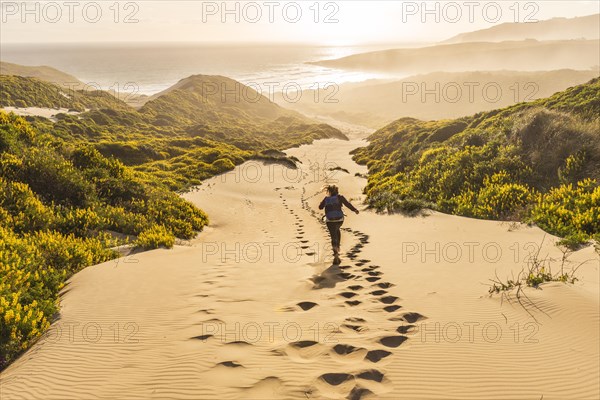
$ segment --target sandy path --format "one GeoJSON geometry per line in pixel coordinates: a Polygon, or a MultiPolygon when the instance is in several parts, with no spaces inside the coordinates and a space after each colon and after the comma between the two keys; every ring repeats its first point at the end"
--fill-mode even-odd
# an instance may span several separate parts
{"type": "MultiPolygon", "coordinates": [[[[210,213],[212,225],[196,240],[171,250],[156,250],[88,268],[73,277],[62,298],[61,319],[53,325],[48,335],[0,375],[1,400],[20,399],[294,399],[318,398],[445,399],[590,399],[599,398],[598,257],[589,247],[571,256],[572,260],[595,259],[581,268],[582,280],[575,285],[552,284],[528,293],[539,309],[525,309],[487,296],[486,282],[496,271],[501,277],[520,269],[532,244],[540,244],[545,235],[538,229],[470,219],[437,214],[422,218],[377,215],[367,212],[348,217],[342,239],[343,261],[339,267],[331,265],[326,232],[315,209],[322,196],[317,192],[324,182],[336,180],[348,198],[359,204],[365,180],[354,173],[367,171],[351,161],[348,151],[364,143],[357,139],[347,142],[328,140],[288,151],[303,161],[300,171],[248,162],[227,175],[213,178],[195,192],[185,196],[210,213]],[[350,172],[330,171],[337,166],[350,172]]],[[[548,235],[544,240],[543,255],[561,256],[548,235]]]]}

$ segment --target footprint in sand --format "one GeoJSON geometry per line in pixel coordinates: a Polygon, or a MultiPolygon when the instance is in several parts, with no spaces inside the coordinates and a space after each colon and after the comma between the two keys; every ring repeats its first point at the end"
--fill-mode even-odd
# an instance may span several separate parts
{"type": "Polygon", "coordinates": [[[252,385],[240,388],[244,390],[244,394],[238,398],[253,399],[284,398],[285,386],[279,378],[273,376],[269,376],[260,380],[252,385]]]}
{"type": "Polygon", "coordinates": [[[203,377],[210,380],[211,384],[219,386],[231,386],[238,385],[249,379],[245,374],[245,367],[238,363],[233,361],[224,361],[216,364],[214,366],[204,373],[203,377]]]}
{"type": "Polygon", "coordinates": [[[224,361],[217,364],[218,365],[222,365],[226,367],[232,368],[236,368],[243,367],[242,365],[237,363],[233,361],[224,361]]]}
{"type": "Polygon", "coordinates": [[[385,304],[391,304],[397,301],[398,299],[398,297],[394,296],[387,296],[379,298],[379,301],[385,304]]]}
{"type": "Polygon", "coordinates": [[[369,293],[370,294],[376,296],[380,296],[385,294],[388,293],[386,290],[376,290],[369,293]]]}
{"type": "Polygon", "coordinates": [[[412,312],[404,314],[401,316],[406,322],[410,323],[414,323],[420,320],[425,319],[427,318],[418,313],[412,312]]]}
{"type": "Polygon", "coordinates": [[[350,317],[345,319],[343,324],[340,326],[344,328],[351,330],[355,332],[360,332],[367,331],[369,328],[363,325],[364,324],[366,323],[366,320],[362,318],[358,317],[350,317]]]}
{"type": "Polygon", "coordinates": [[[238,340],[238,341],[227,342],[226,345],[233,347],[233,346],[237,347],[241,347],[241,348],[249,346],[253,346],[252,344],[242,340],[238,340]]]}
{"type": "Polygon", "coordinates": [[[379,339],[379,343],[387,347],[394,348],[395,348],[399,347],[402,343],[408,339],[408,337],[400,335],[396,336],[389,336],[383,337],[379,339]]]}
{"type": "Polygon", "coordinates": [[[349,273],[343,272],[337,274],[339,277],[345,280],[349,280],[352,279],[357,278],[357,276],[349,273]]]}
{"type": "Polygon", "coordinates": [[[355,374],[345,373],[328,373],[324,374],[319,377],[315,386],[320,391],[327,397],[344,397],[350,400],[359,400],[376,393],[382,393],[389,390],[390,383],[385,380],[384,374],[376,370],[365,370],[355,374]]]}
{"type": "Polygon", "coordinates": [[[297,306],[300,307],[303,311],[307,311],[313,308],[318,305],[317,303],[306,301],[307,302],[303,302],[297,303],[297,306]]]}
{"type": "Polygon", "coordinates": [[[384,381],[384,374],[377,370],[373,369],[369,370],[367,370],[359,373],[355,375],[356,378],[373,381],[380,382],[384,381]]]}
{"type": "Polygon", "coordinates": [[[378,362],[384,358],[392,354],[391,352],[384,350],[370,350],[364,358],[374,363],[378,362]]]}
{"type": "Polygon", "coordinates": [[[369,330],[368,327],[365,327],[360,325],[346,324],[342,324],[341,327],[358,333],[363,332],[369,330]]]}
{"type": "Polygon", "coordinates": [[[354,380],[354,376],[350,374],[346,373],[325,373],[319,377],[319,379],[331,386],[338,386],[344,383],[349,381],[354,380]]]}
{"type": "Polygon", "coordinates": [[[415,325],[405,325],[397,328],[396,331],[401,334],[405,334],[409,333],[413,331],[415,327],[415,325]]]}
{"type": "Polygon", "coordinates": [[[357,362],[365,358],[367,354],[367,350],[366,349],[345,344],[338,344],[333,346],[331,354],[334,359],[341,362],[357,362]]]}
{"type": "MultiPolygon", "coordinates": [[[[375,394],[378,394],[388,392],[391,388],[391,383],[387,380],[382,372],[374,369],[371,369],[355,373],[355,378],[358,384],[356,387],[359,388],[364,388],[375,394]]],[[[349,398],[353,398],[350,395],[349,398]]],[[[359,399],[362,397],[358,397],[359,399]]]]}
{"type": "Polygon", "coordinates": [[[207,335],[202,335],[190,338],[191,339],[205,341],[214,336],[211,334],[205,334],[207,335]]]}
{"type": "Polygon", "coordinates": [[[366,323],[366,320],[362,318],[358,317],[348,317],[350,318],[346,318],[345,321],[356,323],[366,323]]]}
{"type": "Polygon", "coordinates": [[[313,362],[315,358],[317,358],[328,352],[327,346],[315,341],[307,340],[290,343],[283,347],[283,349],[273,351],[277,354],[285,354],[293,361],[302,363],[313,362]]]}
{"type": "Polygon", "coordinates": [[[369,396],[374,393],[365,388],[359,386],[355,386],[351,391],[347,398],[349,400],[360,400],[364,398],[369,397],[369,396]]]}

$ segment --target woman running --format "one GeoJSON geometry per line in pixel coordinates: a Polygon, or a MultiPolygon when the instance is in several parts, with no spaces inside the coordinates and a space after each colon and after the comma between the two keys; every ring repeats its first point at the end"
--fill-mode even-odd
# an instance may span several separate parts
{"type": "Polygon", "coordinates": [[[320,210],[325,209],[325,214],[326,222],[331,238],[331,242],[334,255],[334,261],[339,262],[340,243],[341,235],[340,229],[344,221],[344,214],[342,210],[342,205],[344,205],[357,214],[359,214],[359,210],[354,207],[345,197],[339,194],[338,186],[333,185],[326,186],[327,195],[319,205],[320,210]]]}

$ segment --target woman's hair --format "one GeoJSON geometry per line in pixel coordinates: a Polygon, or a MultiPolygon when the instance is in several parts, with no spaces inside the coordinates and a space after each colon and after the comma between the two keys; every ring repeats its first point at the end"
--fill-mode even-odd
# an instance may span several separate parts
{"type": "Polygon", "coordinates": [[[338,187],[335,185],[328,185],[324,188],[330,195],[335,196],[333,195],[338,195],[339,191],[338,187]]]}

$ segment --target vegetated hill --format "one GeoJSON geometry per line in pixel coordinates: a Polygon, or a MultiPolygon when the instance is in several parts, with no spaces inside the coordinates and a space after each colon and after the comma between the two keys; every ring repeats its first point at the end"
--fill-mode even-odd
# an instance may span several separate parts
{"type": "Polygon", "coordinates": [[[261,120],[272,120],[283,116],[296,114],[273,104],[267,97],[263,96],[254,89],[244,85],[237,81],[223,76],[199,75],[193,75],[181,80],[172,86],[150,97],[149,101],[141,111],[157,111],[166,101],[170,106],[173,98],[177,96],[177,100],[184,100],[186,107],[179,109],[170,109],[171,113],[185,117],[192,121],[199,120],[206,120],[214,116],[210,114],[217,107],[224,116],[233,117],[257,117],[261,120]],[[189,107],[193,107],[196,113],[189,113],[189,107]],[[241,114],[242,111],[248,114],[241,114]]]}
{"type": "Polygon", "coordinates": [[[76,90],[81,90],[84,88],[85,84],[75,77],[67,73],[48,66],[27,66],[0,61],[0,75],[12,75],[24,77],[36,78],[43,81],[51,83],[63,88],[70,88],[76,90]]]}
{"type": "Polygon", "coordinates": [[[389,72],[408,74],[428,73],[438,71],[454,72],[465,71],[481,71],[512,70],[531,71],[564,69],[587,69],[597,66],[600,55],[600,40],[573,40],[551,41],[521,40],[523,41],[486,42],[443,44],[420,48],[409,48],[378,51],[353,55],[337,59],[314,62],[313,64],[334,68],[389,72]]]}
{"type": "Polygon", "coordinates": [[[141,108],[140,112],[155,125],[163,125],[176,124],[189,126],[190,133],[202,132],[206,135],[216,139],[225,133],[234,134],[228,142],[244,149],[252,148],[252,144],[267,141],[272,148],[276,143],[271,140],[284,141],[285,146],[302,138],[308,139],[327,138],[347,139],[340,131],[325,124],[317,124],[298,113],[281,107],[253,89],[229,78],[218,76],[195,75],[182,80],[172,87],[155,96],[141,108]]]}
{"type": "MultiPolygon", "coordinates": [[[[80,91],[86,91],[97,92],[98,85],[93,82],[83,82],[71,75],[57,69],[47,66],[27,66],[0,61],[0,75],[10,75],[28,78],[36,78],[42,81],[56,85],[65,92],[80,91]]],[[[148,99],[147,95],[128,93],[119,93],[113,90],[110,90],[105,92],[123,101],[133,107],[139,107],[145,103],[148,99]]]]}
{"type": "MultiPolygon", "coordinates": [[[[527,72],[519,71],[485,71],[449,73],[443,72],[412,76],[402,80],[382,83],[342,84],[332,98],[337,102],[314,101],[315,93],[307,91],[300,101],[294,104],[295,108],[308,114],[329,116],[342,121],[377,128],[402,117],[411,117],[425,120],[436,119],[455,118],[511,105],[520,102],[546,97],[572,86],[587,82],[600,74],[598,70],[577,71],[573,70],[527,72]]],[[[331,89],[321,89],[317,99],[325,99],[326,95],[333,93],[331,89]]]]}
{"type": "Polygon", "coordinates": [[[445,212],[480,218],[499,219],[522,219],[534,222],[551,233],[567,237],[572,242],[581,242],[600,232],[600,129],[598,117],[600,113],[600,79],[596,78],[588,83],[570,88],[551,97],[458,119],[426,122],[411,118],[400,119],[375,132],[369,139],[370,145],[355,151],[355,160],[369,166],[369,182],[366,191],[368,204],[381,211],[411,211],[424,206],[430,206],[445,212]]]}
{"type": "Polygon", "coordinates": [[[63,108],[81,112],[87,109],[92,109],[109,108],[117,110],[125,110],[130,109],[130,107],[107,92],[97,90],[93,91],[75,90],[71,88],[59,86],[36,78],[30,78],[13,75],[0,75],[0,107],[30,107],[63,108]]]}
{"type": "MultiPolygon", "coordinates": [[[[587,16],[570,18],[555,18],[535,22],[505,23],[494,26],[486,29],[460,34],[442,42],[444,44],[474,42],[494,42],[530,39],[541,40],[600,39],[600,14],[595,14],[587,16]]],[[[527,12],[523,12],[522,19],[525,19],[527,12]]],[[[530,19],[536,17],[533,14],[530,19]]]]}
{"type": "Polygon", "coordinates": [[[0,371],[38,339],[48,327],[58,310],[58,294],[69,277],[84,267],[102,262],[119,256],[109,248],[123,243],[114,233],[139,236],[139,245],[145,247],[172,246],[175,237],[190,239],[208,222],[203,212],[173,192],[157,177],[133,170],[114,159],[106,158],[88,144],[62,140],[55,135],[42,133],[20,117],[0,111],[0,263],[2,270],[0,291],[0,371]]]}
{"type": "Polygon", "coordinates": [[[249,158],[267,158],[261,152],[271,149],[281,150],[325,138],[348,139],[338,130],[328,125],[314,122],[293,111],[286,110],[262,97],[244,97],[221,100],[220,93],[213,98],[202,89],[215,82],[233,85],[238,82],[221,77],[193,77],[183,80],[183,84],[156,97],[138,111],[104,92],[90,92],[76,91],[66,94],[58,86],[32,78],[0,76],[2,87],[0,94],[0,106],[16,105],[22,107],[63,107],[89,110],[78,115],[58,114],[55,122],[39,117],[27,117],[37,129],[68,141],[90,143],[106,157],[114,156],[125,164],[153,174],[174,190],[180,190],[199,183],[210,176],[230,170],[249,158]]]}

